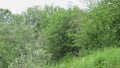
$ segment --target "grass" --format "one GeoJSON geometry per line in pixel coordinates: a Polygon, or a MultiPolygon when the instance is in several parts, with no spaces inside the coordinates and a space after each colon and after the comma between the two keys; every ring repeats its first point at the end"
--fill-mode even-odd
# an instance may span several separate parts
{"type": "Polygon", "coordinates": [[[62,61],[61,62],[54,65],[47,66],[46,68],[120,68],[120,48],[105,48],[105,49],[97,51],[96,51],[93,53],[81,58],[77,58],[69,59],[69,58],[62,61]]]}

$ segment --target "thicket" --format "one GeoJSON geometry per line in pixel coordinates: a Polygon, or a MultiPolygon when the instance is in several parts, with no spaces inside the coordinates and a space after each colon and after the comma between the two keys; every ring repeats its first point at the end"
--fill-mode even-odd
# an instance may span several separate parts
{"type": "Polygon", "coordinates": [[[45,6],[43,10],[41,8],[37,6],[29,8],[24,12],[21,14],[13,14],[7,9],[0,9],[0,64],[1,68],[8,68],[9,65],[10,67],[11,68],[16,68],[20,67],[29,68],[33,68],[37,66],[35,65],[41,65],[43,68],[45,64],[50,63],[53,61],[57,61],[61,59],[65,56],[83,56],[83,54],[92,52],[95,50],[106,47],[119,47],[120,45],[120,1],[118,0],[101,0],[95,5],[91,4],[90,8],[87,10],[82,10],[77,7],[72,7],[68,9],[60,8],[61,7],[45,6]]]}
{"type": "Polygon", "coordinates": [[[90,54],[91,51],[102,48],[107,47],[119,47],[120,45],[120,37],[119,39],[120,33],[120,4],[119,6],[120,2],[119,0],[103,0],[99,2],[98,2],[96,6],[94,8],[92,3],[91,5],[92,6],[91,8],[82,19],[80,19],[81,24],[83,28],[81,28],[80,32],[79,30],[76,36],[76,45],[81,46],[83,51],[84,49],[86,53],[86,49],[90,54]]]}

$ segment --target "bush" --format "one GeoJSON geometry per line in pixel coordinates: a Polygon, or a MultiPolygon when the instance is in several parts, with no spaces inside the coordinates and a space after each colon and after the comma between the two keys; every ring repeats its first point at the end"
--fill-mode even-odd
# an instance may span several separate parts
{"type": "Polygon", "coordinates": [[[120,8],[119,2],[120,4],[119,0],[109,1],[110,0],[107,0],[99,2],[97,6],[96,7],[92,7],[91,10],[86,13],[86,16],[85,16],[80,20],[82,27],[80,31],[78,31],[78,34],[77,32],[75,43],[76,41],[76,45],[81,46],[84,51],[84,49],[90,51],[100,48],[107,47],[116,47],[116,46],[119,47],[120,42],[119,38],[120,34],[119,31],[120,33],[120,23],[117,22],[120,22],[120,18],[119,15],[120,17],[119,8],[120,10],[119,6],[120,8]],[[115,46],[113,46],[114,44],[115,46]]]}
{"type": "Polygon", "coordinates": [[[46,45],[48,52],[51,52],[53,54],[52,59],[53,60],[57,60],[61,58],[67,54],[71,52],[73,54],[72,52],[76,52],[74,51],[76,50],[77,53],[78,51],[77,47],[78,48],[80,47],[74,46],[74,38],[75,40],[74,36],[77,30],[77,28],[78,24],[73,20],[75,20],[78,13],[78,10],[80,9],[76,8],[70,10],[66,10],[61,8],[57,10],[60,10],[58,11],[53,12],[49,18],[47,27],[45,29],[43,32],[44,32],[46,39],[47,37],[46,45]],[[73,48],[77,48],[75,49],[73,48]]]}

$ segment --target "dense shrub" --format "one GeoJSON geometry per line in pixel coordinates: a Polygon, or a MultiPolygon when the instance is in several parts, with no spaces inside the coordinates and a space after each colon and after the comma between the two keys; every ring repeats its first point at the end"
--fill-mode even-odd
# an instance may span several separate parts
{"type": "Polygon", "coordinates": [[[69,10],[61,9],[57,9],[60,11],[57,11],[53,12],[49,18],[47,27],[45,28],[44,33],[45,34],[47,39],[46,44],[47,50],[51,52],[53,55],[52,59],[57,59],[57,60],[61,58],[67,54],[71,52],[76,52],[74,51],[78,52],[78,48],[80,47],[74,46],[74,38],[75,40],[74,36],[77,30],[78,30],[77,28],[78,26],[76,22],[74,21],[78,13],[79,9],[78,8],[74,8],[69,10]],[[74,49],[75,48],[77,49],[74,49]]]}
{"type": "Polygon", "coordinates": [[[82,26],[83,26],[76,36],[78,38],[74,41],[76,41],[76,45],[78,45],[82,47],[84,51],[84,49],[85,49],[90,51],[96,49],[104,47],[112,47],[110,46],[114,47],[117,46],[117,48],[120,44],[119,42],[120,42],[119,38],[120,32],[119,34],[120,28],[119,24],[120,20],[120,16],[119,18],[120,14],[120,7],[119,3],[120,4],[119,0],[113,0],[115,1],[110,0],[110,1],[108,0],[103,1],[99,2],[97,6],[91,8],[91,10],[90,10],[86,13],[86,17],[85,15],[82,20],[80,20],[82,26]]]}

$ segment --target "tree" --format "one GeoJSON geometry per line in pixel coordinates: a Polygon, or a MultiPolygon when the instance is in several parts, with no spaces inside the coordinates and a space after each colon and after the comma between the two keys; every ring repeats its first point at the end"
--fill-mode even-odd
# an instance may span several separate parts
{"type": "Polygon", "coordinates": [[[52,59],[53,60],[58,60],[65,56],[66,55],[71,53],[74,54],[73,52],[75,52],[80,48],[75,46],[74,45],[74,38],[75,40],[74,36],[77,30],[78,24],[74,22],[76,21],[74,21],[76,18],[79,10],[80,9],[76,8],[70,10],[66,10],[62,8],[61,7],[58,11],[54,11],[51,15],[48,20],[48,24],[46,28],[44,29],[43,34],[44,32],[46,39],[47,37],[46,44],[47,50],[51,52],[53,54],[52,59]],[[74,49],[75,48],[77,49],[74,49]]]}
{"type": "Polygon", "coordinates": [[[12,19],[12,15],[11,11],[10,11],[7,9],[2,9],[1,7],[0,12],[0,19],[1,25],[5,25],[7,23],[12,19]]]}
{"type": "Polygon", "coordinates": [[[32,41],[34,37],[32,31],[32,29],[31,29],[24,23],[23,22],[22,16],[18,15],[15,15],[11,14],[10,13],[9,10],[2,10],[1,13],[5,12],[4,13],[2,17],[1,16],[2,21],[0,21],[0,61],[1,61],[3,65],[0,65],[4,67],[2,68],[8,68],[8,66],[10,63],[12,61],[16,58],[20,56],[22,55],[20,54],[26,54],[27,52],[27,48],[26,44],[31,43],[32,43],[32,41]],[[11,17],[7,16],[10,14],[10,16],[11,17]],[[8,18],[5,18],[6,17],[8,18]]]}
{"type": "Polygon", "coordinates": [[[120,1],[118,0],[100,0],[102,1],[98,1],[97,5],[93,6],[90,9],[92,10],[89,10],[82,20],[79,21],[84,23],[80,23],[85,27],[82,27],[80,31],[78,31],[77,39],[78,38],[77,40],[76,38],[77,43],[76,41],[76,45],[78,45],[82,46],[83,50],[88,50],[90,53],[90,51],[105,47],[119,47],[119,38],[120,32],[119,34],[120,30],[119,32],[120,28],[119,30],[120,27],[118,22],[120,22],[119,20],[120,12],[119,14],[120,4],[119,6],[120,1]]]}

